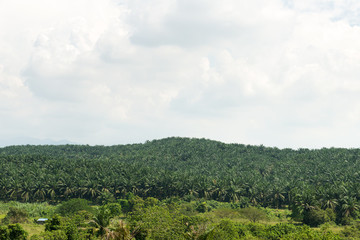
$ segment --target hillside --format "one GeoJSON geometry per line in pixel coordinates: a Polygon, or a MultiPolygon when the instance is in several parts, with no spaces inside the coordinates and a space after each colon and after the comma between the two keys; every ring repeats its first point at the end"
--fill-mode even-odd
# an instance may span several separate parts
{"type": "Polygon", "coordinates": [[[15,146],[0,148],[0,200],[37,201],[57,201],[77,197],[85,198],[95,202],[110,195],[120,198],[131,192],[142,197],[152,196],[161,199],[172,197],[192,197],[212,199],[220,201],[247,202],[263,206],[280,207],[293,204],[297,197],[311,196],[312,201],[316,202],[334,199],[338,202],[348,199],[360,200],[360,165],[360,149],[325,149],[315,150],[301,149],[297,150],[272,148],[261,146],[253,146],[238,144],[229,144],[203,139],[173,138],[150,141],[140,144],[109,146],[88,146],[72,145],[50,146],[15,146]]]}

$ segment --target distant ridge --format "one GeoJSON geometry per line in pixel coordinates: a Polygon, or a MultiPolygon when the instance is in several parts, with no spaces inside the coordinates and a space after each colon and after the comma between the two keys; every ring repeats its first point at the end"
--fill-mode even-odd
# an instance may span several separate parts
{"type": "Polygon", "coordinates": [[[30,145],[58,145],[73,144],[77,144],[74,142],[72,142],[68,140],[63,139],[61,140],[55,140],[47,138],[43,139],[34,138],[26,137],[18,137],[16,138],[4,139],[0,139],[0,147],[11,146],[30,145]]]}

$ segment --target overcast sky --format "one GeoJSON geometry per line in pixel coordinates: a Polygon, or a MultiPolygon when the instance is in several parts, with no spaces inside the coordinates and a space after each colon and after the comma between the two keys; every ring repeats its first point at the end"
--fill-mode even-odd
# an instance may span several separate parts
{"type": "Polygon", "coordinates": [[[360,0],[354,0],[110,0],[0,0],[0,146],[16,144],[60,143],[65,142],[95,145],[109,145],[133,143],[173,136],[205,138],[231,143],[273,146],[283,148],[360,147],[360,0]]]}

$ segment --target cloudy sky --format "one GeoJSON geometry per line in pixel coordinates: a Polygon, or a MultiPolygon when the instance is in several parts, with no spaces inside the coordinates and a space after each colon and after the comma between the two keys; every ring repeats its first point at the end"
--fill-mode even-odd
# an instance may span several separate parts
{"type": "Polygon", "coordinates": [[[133,143],[173,136],[206,138],[225,142],[294,148],[349,147],[360,147],[360,1],[353,0],[114,0],[0,0],[0,146],[19,144],[60,143],[64,142],[95,145],[108,145],[133,143]]]}

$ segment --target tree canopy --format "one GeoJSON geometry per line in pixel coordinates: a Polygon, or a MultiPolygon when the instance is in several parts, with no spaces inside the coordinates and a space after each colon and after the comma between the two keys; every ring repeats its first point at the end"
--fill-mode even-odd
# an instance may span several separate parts
{"type": "Polygon", "coordinates": [[[290,206],[294,213],[299,212],[301,217],[312,209],[332,209],[337,213],[337,221],[355,216],[359,208],[360,192],[360,149],[326,148],[314,150],[308,149],[284,149],[238,144],[226,144],[210,140],[173,137],[139,144],[108,146],[71,145],[49,146],[13,146],[0,148],[0,200],[15,200],[24,202],[47,201],[54,203],[75,198],[81,198],[100,203],[113,199],[123,198],[128,194],[133,194],[144,198],[153,197],[160,199],[179,197],[186,199],[201,198],[240,204],[278,208],[290,206]]]}

